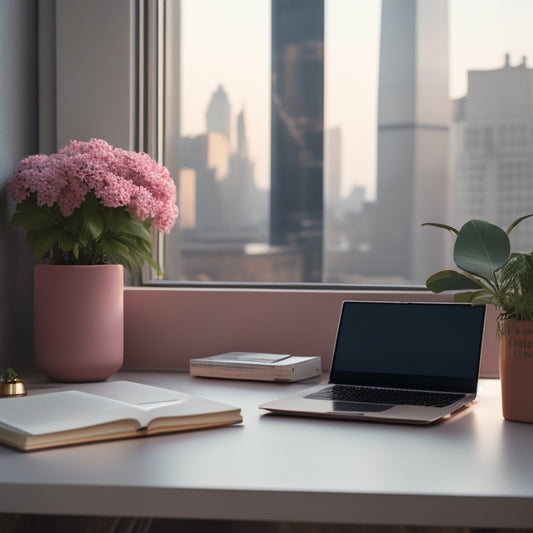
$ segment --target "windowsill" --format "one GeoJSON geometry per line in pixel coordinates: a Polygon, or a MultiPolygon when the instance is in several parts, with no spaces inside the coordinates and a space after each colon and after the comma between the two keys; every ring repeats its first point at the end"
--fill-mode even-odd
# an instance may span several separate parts
{"type": "MultiPolygon", "coordinates": [[[[438,295],[422,290],[367,290],[349,288],[325,289],[310,288],[250,287],[145,286],[126,288],[124,297],[125,317],[125,369],[162,369],[187,370],[190,358],[211,355],[228,351],[252,351],[322,356],[324,370],[329,370],[341,304],[343,300],[451,301],[451,295],[438,295]]],[[[498,376],[498,348],[496,336],[496,311],[490,307],[487,313],[480,374],[485,377],[498,376]]]]}

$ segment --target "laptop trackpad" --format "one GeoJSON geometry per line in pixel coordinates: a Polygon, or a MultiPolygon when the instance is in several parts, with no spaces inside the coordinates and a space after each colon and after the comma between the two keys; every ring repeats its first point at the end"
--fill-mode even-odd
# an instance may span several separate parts
{"type": "Polygon", "coordinates": [[[355,402],[337,401],[333,401],[333,411],[340,411],[363,412],[379,412],[387,410],[393,407],[393,405],[379,404],[359,403],[355,402]]]}

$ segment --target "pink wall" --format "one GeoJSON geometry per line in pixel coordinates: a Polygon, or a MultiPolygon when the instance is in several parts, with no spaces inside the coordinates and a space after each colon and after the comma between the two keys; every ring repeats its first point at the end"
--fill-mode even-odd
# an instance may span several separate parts
{"type": "MultiPolygon", "coordinates": [[[[450,298],[423,292],[334,291],[218,289],[156,288],[143,287],[125,289],[125,369],[171,369],[188,370],[189,358],[205,356],[228,351],[257,351],[298,355],[321,355],[324,369],[330,366],[341,302],[345,300],[442,301],[450,298]]],[[[484,377],[498,375],[498,350],[495,332],[496,314],[491,308],[488,313],[481,372],[484,377]]]]}

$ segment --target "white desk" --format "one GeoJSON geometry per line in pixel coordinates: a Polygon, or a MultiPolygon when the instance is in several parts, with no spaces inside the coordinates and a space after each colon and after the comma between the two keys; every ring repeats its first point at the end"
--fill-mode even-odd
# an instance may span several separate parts
{"type": "Polygon", "coordinates": [[[26,454],[0,446],[0,513],[62,514],[334,523],[533,528],[533,425],[505,422],[500,416],[499,381],[481,380],[478,403],[456,418],[432,427],[413,427],[264,415],[256,406],[310,384],[291,385],[194,379],[185,374],[123,372],[114,379],[128,379],[182,390],[243,407],[244,425],[178,434],[57,449],[26,454]]]}

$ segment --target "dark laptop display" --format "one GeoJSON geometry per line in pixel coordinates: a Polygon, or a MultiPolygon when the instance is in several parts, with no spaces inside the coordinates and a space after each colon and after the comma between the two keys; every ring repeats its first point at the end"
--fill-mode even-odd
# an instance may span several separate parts
{"type": "Polygon", "coordinates": [[[416,389],[471,392],[476,390],[478,377],[485,307],[459,304],[364,302],[344,302],[335,347],[330,380],[335,383],[351,383],[416,389]]]}

